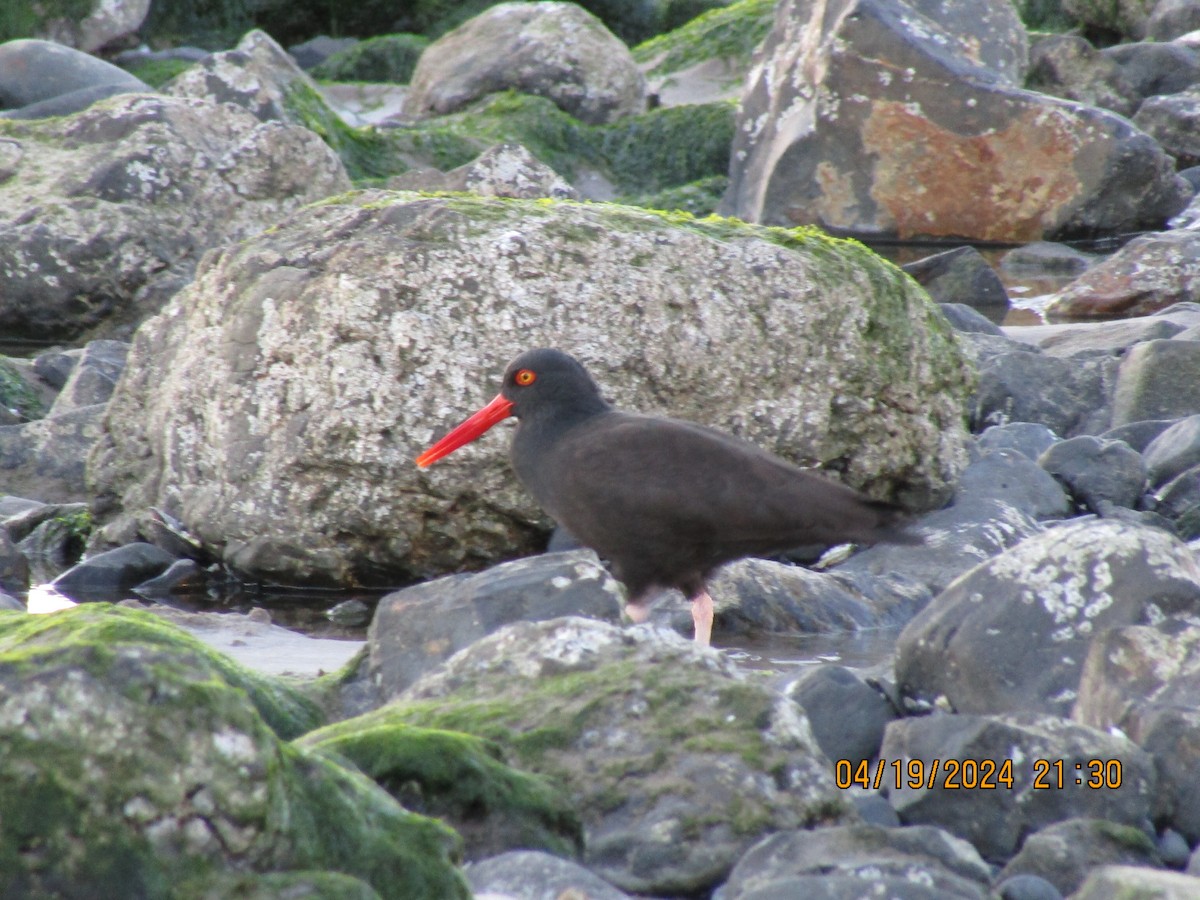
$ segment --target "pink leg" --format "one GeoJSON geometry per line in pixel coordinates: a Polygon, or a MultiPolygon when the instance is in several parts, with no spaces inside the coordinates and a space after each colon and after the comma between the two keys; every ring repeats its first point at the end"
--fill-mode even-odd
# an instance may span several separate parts
{"type": "Polygon", "coordinates": [[[640,624],[646,622],[649,616],[649,604],[644,605],[633,603],[627,603],[625,609],[626,615],[636,624],[640,624]]]}
{"type": "Polygon", "coordinates": [[[695,642],[706,647],[710,644],[714,613],[712,600],[707,591],[703,589],[692,598],[692,611],[695,629],[694,638],[695,642]]]}

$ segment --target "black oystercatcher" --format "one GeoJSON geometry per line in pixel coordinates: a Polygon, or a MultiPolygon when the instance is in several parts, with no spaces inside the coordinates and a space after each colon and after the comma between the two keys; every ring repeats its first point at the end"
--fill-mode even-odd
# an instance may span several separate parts
{"type": "Polygon", "coordinates": [[[415,460],[423,468],[475,439],[509,415],[520,419],[509,451],[516,474],[546,512],[577,539],[611,563],[615,577],[626,585],[629,616],[637,623],[646,620],[649,602],[659,589],[679,588],[691,599],[696,642],[709,643],[714,610],[705,582],[718,567],[741,557],[777,553],[794,547],[888,540],[909,543],[917,539],[901,529],[901,511],[786,462],[749,443],[693,423],[617,411],[601,397],[600,390],[579,361],[555,349],[535,349],[519,355],[506,369],[500,394],[415,460]]]}

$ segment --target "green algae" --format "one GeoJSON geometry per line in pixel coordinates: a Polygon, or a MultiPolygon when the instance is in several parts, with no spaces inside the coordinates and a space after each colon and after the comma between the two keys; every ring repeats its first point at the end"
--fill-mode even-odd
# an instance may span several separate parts
{"type": "Polygon", "coordinates": [[[44,417],[47,410],[38,393],[23,376],[19,368],[7,359],[0,358],[0,406],[11,411],[23,421],[31,421],[44,417]]]}
{"type": "Polygon", "coordinates": [[[335,53],[311,70],[310,74],[318,80],[387,83],[408,83],[422,51],[428,46],[429,40],[423,36],[411,34],[388,34],[369,38],[341,51],[335,53]]]}
{"type": "Polygon", "coordinates": [[[767,35],[773,25],[775,0],[741,0],[735,3],[703,13],[675,30],[653,37],[633,49],[634,59],[643,64],[654,62],[649,74],[662,75],[678,71],[707,59],[725,59],[749,61],[755,49],[767,35]]]}

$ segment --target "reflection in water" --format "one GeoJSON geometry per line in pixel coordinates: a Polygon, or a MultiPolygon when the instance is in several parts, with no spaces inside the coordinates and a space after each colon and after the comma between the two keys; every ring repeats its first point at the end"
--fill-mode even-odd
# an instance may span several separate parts
{"type": "Polygon", "coordinates": [[[761,670],[786,672],[826,663],[835,663],[853,668],[868,670],[890,662],[901,628],[893,627],[824,634],[802,635],[766,635],[754,637],[738,636],[722,641],[717,636],[713,643],[741,667],[761,670]]]}

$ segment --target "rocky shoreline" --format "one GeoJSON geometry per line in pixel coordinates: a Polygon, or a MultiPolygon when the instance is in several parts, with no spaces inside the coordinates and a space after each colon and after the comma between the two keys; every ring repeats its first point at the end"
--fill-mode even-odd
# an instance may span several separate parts
{"type": "Polygon", "coordinates": [[[15,896],[525,898],[1005,897],[1193,896],[1200,892],[1200,370],[1200,297],[1191,123],[1200,94],[1200,52],[1183,13],[1062,9],[1083,24],[1072,34],[1032,33],[1008,4],[859,0],[819,22],[805,3],[740,0],[666,30],[557,3],[495,5],[440,32],[286,51],[267,32],[250,30],[233,49],[111,56],[125,66],[178,65],[158,86],[85,52],[137,27],[88,22],[0,45],[0,326],[6,340],[60,343],[29,357],[0,357],[0,894],[15,896]],[[623,618],[621,587],[591,551],[567,546],[509,473],[503,438],[480,441],[428,473],[411,464],[420,447],[487,397],[502,363],[522,349],[553,343],[581,357],[617,404],[712,424],[909,510],[923,542],[737,561],[712,581],[718,647],[782,636],[896,633],[893,649],[871,665],[748,666],[732,652],[694,646],[685,598],[664,594],[640,627],[623,618]],[[235,583],[347,590],[405,584],[380,599],[362,641],[320,641],[277,628],[266,615],[195,615],[171,607],[235,583]],[[1069,280],[1033,302],[1047,322],[1000,325],[1015,300],[972,242],[1011,243],[997,270],[1069,280]],[[833,233],[963,243],[901,268],[833,233]],[[317,83],[307,72],[384,72],[381,89],[317,83]],[[1102,260],[1064,242],[1145,231],[1102,260]],[[1123,34],[1126,42],[1099,48],[1086,35],[1123,34]],[[360,104],[343,118],[324,98],[360,104]]]}

